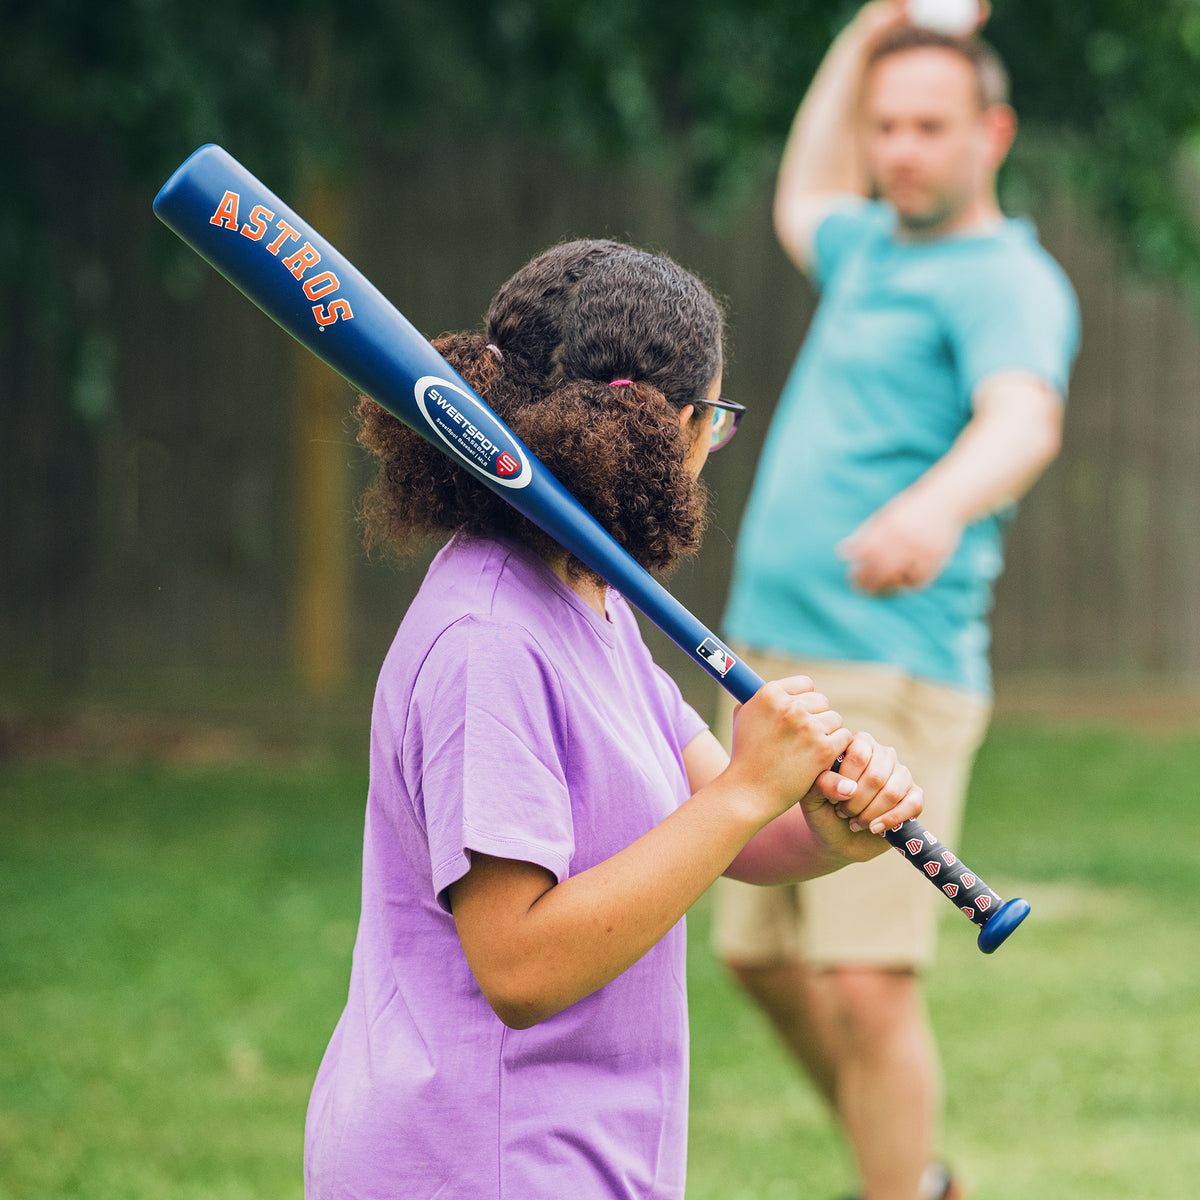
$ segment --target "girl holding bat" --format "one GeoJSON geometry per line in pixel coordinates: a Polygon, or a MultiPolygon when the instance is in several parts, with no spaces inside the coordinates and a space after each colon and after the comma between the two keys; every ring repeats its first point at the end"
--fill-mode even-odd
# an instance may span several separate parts
{"type": "MultiPolygon", "coordinates": [[[[685,1191],[688,1044],[684,914],[720,874],[765,884],[815,877],[887,849],[878,832],[920,812],[921,793],[892,751],[848,730],[805,676],[768,683],[738,713],[731,759],[649,655],[629,606],[597,577],[504,502],[367,398],[359,403],[360,442],[380,459],[379,479],[363,500],[368,540],[403,547],[450,534],[401,625],[380,673],[373,711],[360,921],[346,1006],[319,1069],[305,1130],[307,1200],[405,1196],[406,1200],[681,1200],[685,1191]]],[[[722,316],[701,282],[672,262],[611,241],[564,243],[538,257],[504,284],[490,307],[484,335],[452,335],[434,345],[643,567],[664,570],[698,547],[704,510],[698,476],[709,452],[728,439],[735,409],[721,399],[722,316]]]]}

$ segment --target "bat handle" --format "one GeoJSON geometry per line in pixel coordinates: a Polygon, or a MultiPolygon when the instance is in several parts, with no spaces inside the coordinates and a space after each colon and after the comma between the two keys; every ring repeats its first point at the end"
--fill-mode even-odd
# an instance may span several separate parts
{"type": "MultiPolygon", "coordinates": [[[[886,840],[948,897],[961,912],[981,929],[976,943],[982,952],[992,954],[1011,934],[1030,912],[1031,907],[1025,899],[1015,898],[1005,902],[933,835],[913,818],[883,833],[886,840]]],[[[844,758],[839,757],[831,769],[838,771],[844,758]]]]}
{"type": "Polygon", "coordinates": [[[913,818],[885,832],[884,837],[949,898],[964,915],[980,928],[977,944],[982,952],[992,954],[1031,912],[1027,900],[1017,898],[1005,902],[932,834],[913,818]]]}

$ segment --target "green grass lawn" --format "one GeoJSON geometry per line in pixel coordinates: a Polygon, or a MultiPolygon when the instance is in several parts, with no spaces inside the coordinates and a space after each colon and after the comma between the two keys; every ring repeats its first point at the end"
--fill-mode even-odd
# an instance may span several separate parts
{"type": "MultiPolygon", "coordinates": [[[[1002,724],[994,729],[977,766],[962,854],[1004,897],[1023,895],[1034,905],[1030,918],[993,957],[975,949],[975,927],[948,908],[939,963],[930,978],[929,997],[947,1079],[946,1151],[979,1200],[1189,1200],[1200,1193],[1200,877],[1196,866],[1200,821],[1195,782],[1200,768],[1200,738],[1157,738],[1058,729],[1046,734],[1002,724]]],[[[775,1047],[763,1024],[722,979],[694,933],[692,937],[694,1076],[690,1200],[829,1200],[847,1193],[848,1168],[822,1108],[775,1047]]]]}
{"type": "MultiPolygon", "coordinates": [[[[364,769],[335,757],[301,767],[50,761],[0,764],[0,1200],[284,1200],[301,1197],[302,1130],[308,1090],[345,992],[357,907],[364,769]]],[[[942,953],[928,990],[948,1081],[947,1152],[972,1185],[973,1200],[1186,1200],[1200,1189],[1200,997],[1199,738],[1058,728],[1039,732],[1002,722],[993,730],[978,767],[961,853],[1003,896],[1026,895],[1034,914],[994,957],[977,953],[973,927],[947,907],[942,953]]],[[[705,903],[692,917],[693,1093],[689,1200],[835,1200],[851,1180],[846,1158],[823,1110],[707,953],[705,903]]]]}

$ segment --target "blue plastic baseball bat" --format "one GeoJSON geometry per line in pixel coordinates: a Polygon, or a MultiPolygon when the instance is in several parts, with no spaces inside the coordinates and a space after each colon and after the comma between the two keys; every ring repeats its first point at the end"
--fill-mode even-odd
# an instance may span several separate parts
{"type": "MultiPolygon", "coordinates": [[[[643,568],[614,539],[543,466],[414,326],[342,255],[221,147],[209,144],[196,150],[174,173],[155,198],[153,209],[162,221],[283,328],[351,384],[464,467],[614,587],[739,701],[746,702],[764,682],[643,568]]],[[[979,947],[989,953],[1002,943],[1030,910],[1025,900],[1002,901],[917,822],[911,819],[884,835],[981,928],[979,947]]]]}

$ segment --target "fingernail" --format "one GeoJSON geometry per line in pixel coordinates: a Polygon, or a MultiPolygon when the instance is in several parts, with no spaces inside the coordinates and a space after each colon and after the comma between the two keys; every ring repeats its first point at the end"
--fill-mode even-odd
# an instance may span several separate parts
{"type": "Polygon", "coordinates": [[[856,790],[856,785],[855,781],[844,779],[838,783],[837,790],[840,795],[848,797],[852,796],[856,790]]]}
{"type": "Polygon", "coordinates": [[[849,829],[854,832],[858,832],[862,830],[862,824],[856,820],[852,820],[849,824],[849,829]]]}

